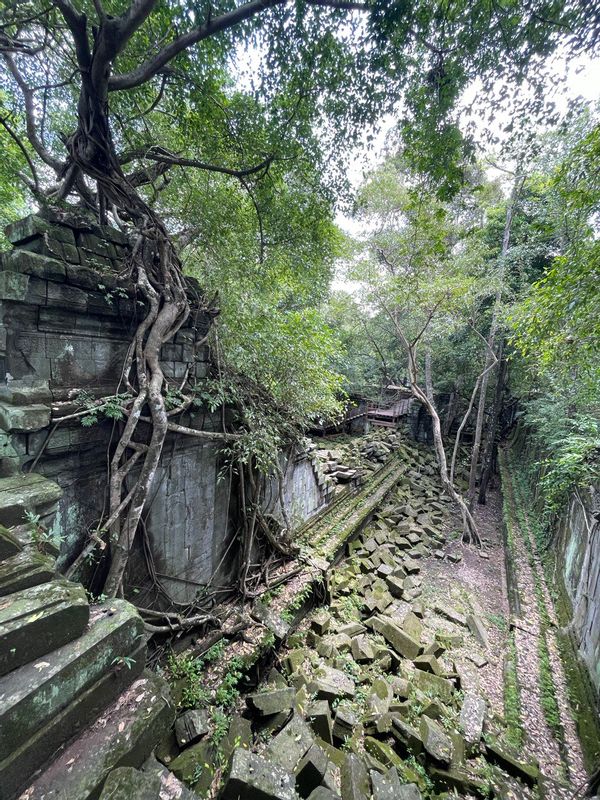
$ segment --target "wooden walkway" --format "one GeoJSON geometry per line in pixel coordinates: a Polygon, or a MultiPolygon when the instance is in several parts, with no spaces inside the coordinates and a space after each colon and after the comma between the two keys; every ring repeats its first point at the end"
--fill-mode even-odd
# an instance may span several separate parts
{"type": "Polygon", "coordinates": [[[393,403],[390,407],[370,406],[368,412],[368,418],[375,426],[391,427],[395,427],[401,417],[406,416],[409,412],[413,398],[405,398],[393,403]]]}

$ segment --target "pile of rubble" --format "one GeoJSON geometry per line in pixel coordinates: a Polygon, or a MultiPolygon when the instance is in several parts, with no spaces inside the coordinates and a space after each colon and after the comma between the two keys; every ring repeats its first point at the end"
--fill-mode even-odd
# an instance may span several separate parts
{"type": "Polygon", "coordinates": [[[379,430],[357,439],[355,438],[348,441],[347,437],[334,437],[332,447],[315,449],[314,452],[320,464],[321,471],[337,484],[345,485],[361,476],[378,468],[387,461],[392,454],[404,441],[401,433],[393,430],[379,430]]]}
{"type": "Polygon", "coordinates": [[[530,798],[541,780],[537,764],[522,763],[506,744],[505,722],[493,714],[484,697],[460,669],[465,657],[477,672],[491,659],[484,620],[463,606],[453,608],[423,591],[420,574],[423,560],[444,554],[447,501],[440,493],[432,457],[414,450],[397,488],[358,538],[349,545],[348,559],[329,573],[326,604],[315,611],[287,641],[264,684],[245,698],[245,706],[233,718],[216,756],[206,737],[213,728],[204,709],[185,712],[177,721],[178,746],[186,748],[168,767],[188,781],[199,795],[248,800],[399,800],[456,797],[530,798]]]}

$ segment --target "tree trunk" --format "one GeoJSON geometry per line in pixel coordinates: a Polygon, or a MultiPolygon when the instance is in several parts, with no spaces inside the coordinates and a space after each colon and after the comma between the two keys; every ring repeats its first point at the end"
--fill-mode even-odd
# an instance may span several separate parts
{"type": "Polygon", "coordinates": [[[459,395],[459,384],[457,381],[453,386],[449,399],[443,426],[442,432],[445,440],[448,437],[457,411],[459,395]]]}
{"type": "Polygon", "coordinates": [[[471,510],[475,498],[481,446],[487,396],[487,390],[494,360],[495,343],[499,322],[500,305],[502,298],[505,273],[505,259],[509,248],[512,225],[516,203],[523,184],[523,179],[517,170],[514,184],[507,207],[500,258],[500,265],[498,281],[487,344],[486,366],[482,377],[472,450],[467,498],[468,504],[471,510]]]}
{"type": "Polygon", "coordinates": [[[478,499],[478,503],[483,506],[486,502],[486,493],[493,470],[495,460],[497,429],[503,402],[503,397],[508,369],[507,362],[503,355],[503,341],[500,339],[498,350],[498,359],[500,364],[496,387],[494,402],[491,418],[489,423],[482,461],[482,471],[478,499]]]}
{"type": "Polygon", "coordinates": [[[425,377],[426,389],[424,393],[417,382],[417,366],[414,348],[409,345],[409,372],[412,392],[414,396],[424,404],[431,418],[433,438],[440,479],[446,492],[454,501],[460,510],[463,524],[463,541],[480,544],[480,540],[475,522],[466,502],[449,479],[447,459],[444,445],[440,418],[434,403],[430,352],[425,353],[425,377]]]}
{"type": "Polygon", "coordinates": [[[160,363],[162,345],[171,340],[188,316],[189,308],[180,263],[163,223],[139,195],[122,172],[113,143],[108,117],[108,69],[96,68],[96,61],[106,45],[101,29],[97,35],[89,69],[82,77],[82,85],[78,107],[78,128],[66,142],[71,162],[62,192],[66,196],[78,174],[87,175],[97,183],[100,215],[105,204],[116,209],[120,218],[130,220],[138,234],[131,256],[130,270],[137,290],[146,303],[144,317],[138,326],[122,375],[128,388],[136,397],[110,463],[109,500],[111,562],[104,589],[109,597],[122,592],[122,581],[137,528],[158,466],[168,427],[168,417],[164,399],[165,378],[160,363]],[[127,456],[145,406],[148,406],[152,427],[151,437],[132,488],[127,493],[125,482],[129,472],[127,456]]]}

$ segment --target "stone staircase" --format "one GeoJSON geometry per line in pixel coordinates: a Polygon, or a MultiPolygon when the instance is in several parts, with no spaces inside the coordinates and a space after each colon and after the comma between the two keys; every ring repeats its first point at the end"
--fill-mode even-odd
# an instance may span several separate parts
{"type": "Polygon", "coordinates": [[[89,800],[100,797],[109,774],[110,797],[121,786],[124,796],[163,800],[194,797],[169,773],[148,757],[172,724],[174,715],[166,683],[155,674],[144,672],[147,645],[142,621],[133,605],[119,599],[90,607],[83,586],[66,580],[55,573],[56,546],[33,535],[24,512],[35,513],[41,519],[50,516],[61,491],[57,485],[39,475],[12,476],[0,480],[0,800],[89,800]]]}

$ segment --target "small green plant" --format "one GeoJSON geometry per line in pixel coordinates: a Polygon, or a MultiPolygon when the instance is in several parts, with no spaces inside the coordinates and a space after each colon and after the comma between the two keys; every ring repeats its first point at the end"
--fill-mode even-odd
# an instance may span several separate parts
{"type": "Polygon", "coordinates": [[[202,659],[196,659],[185,653],[178,656],[171,652],[167,659],[167,669],[172,684],[181,682],[183,686],[181,690],[181,699],[179,704],[181,708],[194,708],[207,705],[210,700],[210,694],[202,682],[202,676],[204,665],[202,659]]]}
{"type": "Polygon", "coordinates": [[[136,659],[128,656],[118,656],[112,660],[111,664],[117,666],[124,666],[128,669],[132,669],[133,665],[136,663],[136,659]]]}
{"type": "Polygon", "coordinates": [[[27,510],[24,512],[33,542],[39,551],[44,552],[49,544],[56,546],[60,545],[64,541],[64,537],[59,535],[52,535],[48,530],[41,522],[41,515],[27,510]]]}
{"type": "Polygon", "coordinates": [[[124,403],[131,397],[128,393],[117,394],[99,399],[95,398],[85,390],[79,392],[76,400],[77,404],[89,412],[81,418],[81,424],[85,427],[90,427],[98,423],[100,414],[109,419],[116,420],[120,420],[124,418],[123,407],[124,403]]]}
{"type": "Polygon", "coordinates": [[[226,709],[232,707],[238,699],[240,693],[237,686],[244,674],[243,672],[244,662],[240,657],[234,657],[229,664],[227,671],[223,677],[222,682],[216,691],[215,696],[215,702],[220,706],[226,709]]]}
{"type": "Polygon", "coordinates": [[[503,615],[494,613],[487,613],[487,619],[501,631],[504,632],[508,631],[508,624],[506,619],[503,615]]]}

